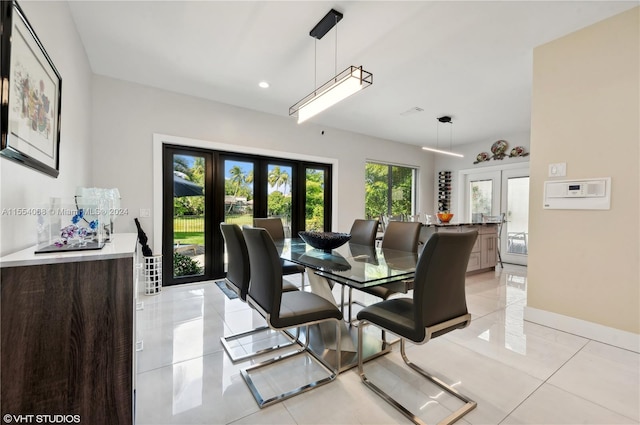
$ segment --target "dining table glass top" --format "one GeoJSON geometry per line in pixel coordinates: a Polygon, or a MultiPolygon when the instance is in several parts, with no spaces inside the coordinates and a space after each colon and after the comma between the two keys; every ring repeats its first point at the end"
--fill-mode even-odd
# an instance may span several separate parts
{"type": "Polygon", "coordinates": [[[418,258],[416,253],[386,249],[364,245],[354,244],[349,242],[333,250],[323,250],[314,248],[307,244],[301,238],[292,238],[275,242],[281,258],[304,266],[313,270],[319,275],[331,280],[357,288],[361,288],[405,280],[413,277],[418,258]]]}

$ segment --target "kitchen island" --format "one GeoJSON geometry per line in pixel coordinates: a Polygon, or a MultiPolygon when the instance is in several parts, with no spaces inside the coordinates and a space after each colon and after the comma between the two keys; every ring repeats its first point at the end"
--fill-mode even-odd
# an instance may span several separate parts
{"type": "Polygon", "coordinates": [[[439,224],[423,224],[420,235],[419,243],[425,243],[435,232],[460,232],[478,230],[478,237],[471,253],[467,269],[467,274],[474,274],[494,270],[497,262],[498,236],[498,223],[451,223],[439,224]]]}

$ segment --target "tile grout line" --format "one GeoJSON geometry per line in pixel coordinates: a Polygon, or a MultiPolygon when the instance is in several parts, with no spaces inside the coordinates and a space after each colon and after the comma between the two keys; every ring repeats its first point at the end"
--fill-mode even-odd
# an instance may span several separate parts
{"type": "MultiPolygon", "coordinates": [[[[526,397],[505,416],[499,423],[500,425],[519,408],[523,404],[544,385],[548,383],[548,384],[560,389],[566,392],[569,392],[562,389],[548,382],[551,378],[559,372],[564,366],[578,355],[587,345],[591,340],[587,339],[586,343],[564,362],[550,375],[542,381],[538,387],[537,387],[526,397]]],[[[576,394],[570,393],[571,394],[577,396],[576,394]]],[[[589,400],[584,399],[588,402],[589,400]]]]}

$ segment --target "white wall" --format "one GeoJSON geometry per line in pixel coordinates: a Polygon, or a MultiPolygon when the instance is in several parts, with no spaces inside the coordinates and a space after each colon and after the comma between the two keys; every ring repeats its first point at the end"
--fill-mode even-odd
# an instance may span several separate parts
{"type": "Polygon", "coordinates": [[[559,317],[572,318],[576,324],[588,323],[621,331],[616,335],[631,334],[637,351],[640,331],[640,161],[640,7],[628,11],[534,49],[531,151],[530,237],[528,284],[528,309],[525,316],[545,324],[557,324],[559,317]],[[546,210],[542,208],[543,184],[548,178],[548,164],[557,162],[567,162],[567,179],[612,177],[611,210],[546,210]]]}
{"type": "MultiPolygon", "coordinates": [[[[460,176],[459,172],[463,170],[477,170],[478,172],[496,169],[503,167],[512,167],[517,164],[527,167],[531,156],[517,157],[506,157],[501,160],[491,160],[474,164],[479,153],[486,152],[491,155],[491,147],[497,140],[485,140],[459,146],[455,146],[450,150],[465,155],[462,158],[439,154],[435,158],[435,169],[434,173],[441,171],[452,171],[451,192],[452,190],[451,206],[450,210],[454,213],[454,222],[463,216],[463,206],[460,201],[460,191],[464,189],[460,180],[460,176]]],[[[500,138],[508,143],[507,154],[514,148],[518,146],[524,147],[526,152],[530,152],[530,132],[523,133],[506,134],[500,138]]],[[[437,206],[437,182],[434,182],[434,205],[437,206]]],[[[434,215],[436,207],[430,212],[434,215]]]]}
{"type": "MultiPolygon", "coordinates": [[[[299,125],[289,117],[275,116],[126,82],[102,76],[93,76],[93,123],[94,156],[93,177],[97,187],[119,187],[122,199],[122,207],[129,209],[129,215],[118,218],[115,225],[117,231],[131,231],[135,229],[133,218],[138,217],[140,208],[153,208],[154,196],[162,195],[153,191],[152,139],[155,133],[232,145],[240,152],[250,147],[274,152],[274,156],[286,157],[291,154],[301,154],[338,159],[338,214],[336,231],[348,231],[354,218],[364,217],[364,170],[366,161],[391,162],[419,168],[419,185],[420,189],[418,211],[432,210],[434,179],[433,156],[418,147],[319,126],[309,122],[299,125]]],[[[153,224],[153,218],[139,220],[153,243],[153,224]]]]}
{"type": "Polygon", "coordinates": [[[36,216],[12,216],[10,210],[16,208],[37,208],[49,202],[49,197],[72,198],[77,186],[91,186],[92,142],[90,129],[91,89],[91,70],[83,47],[77,33],[66,2],[30,2],[22,1],[20,5],[62,77],[61,138],[59,155],[60,161],[60,174],[56,179],[4,158],[0,158],[0,210],[5,211],[0,217],[0,256],[36,244],[36,216]]]}

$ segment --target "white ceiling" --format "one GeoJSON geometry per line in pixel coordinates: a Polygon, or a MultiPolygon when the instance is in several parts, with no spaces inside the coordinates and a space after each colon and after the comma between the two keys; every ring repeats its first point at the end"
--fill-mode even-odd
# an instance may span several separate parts
{"type": "Polygon", "coordinates": [[[312,119],[317,124],[412,144],[435,146],[437,130],[440,144],[460,144],[501,139],[504,135],[529,131],[533,48],[638,5],[638,1],[534,1],[530,2],[446,1],[282,1],[141,1],[70,1],[69,5],[94,73],[287,117],[289,107],[349,65],[362,66],[373,75],[373,85],[312,119]],[[316,43],[308,32],[332,7],[345,15],[336,30],[332,30],[316,43]],[[453,116],[453,128],[438,123],[436,118],[443,115],[453,116]],[[424,112],[400,115],[414,107],[423,108],[424,112]],[[257,83],[268,80],[270,88],[261,90],[257,83]]]}

